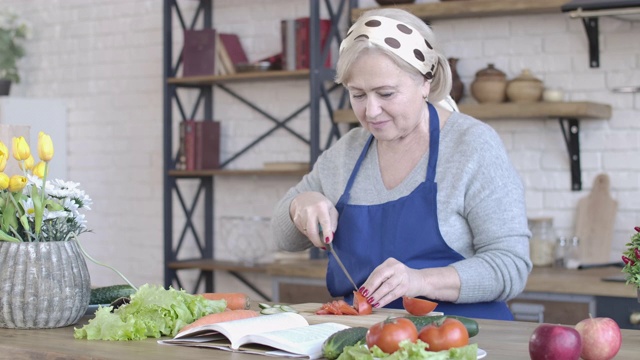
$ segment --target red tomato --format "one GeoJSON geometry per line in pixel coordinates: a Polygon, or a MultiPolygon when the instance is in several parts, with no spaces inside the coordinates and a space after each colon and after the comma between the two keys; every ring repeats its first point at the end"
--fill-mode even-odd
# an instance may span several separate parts
{"type": "Polygon", "coordinates": [[[434,302],[424,299],[415,298],[403,296],[403,305],[404,309],[408,311],[411,315],[421,316],[425,315],[431,312],[436,308],[438,304],[434,302]]]}
{"type": "Polygon", "coordinates": [[[453,347],[459,347],[468,345],[469,341],[469,335],[463,323],[456,319],[450,318],[445,318],[445,320],[436,322],[428,325],[423,328],[418,335],[419,339],[428,344],[429,344],[428,351],[436,351],[447,350],[453,347]]]}
{"type": "Polygon", "coordinates": [[[355,308],[359,315],[367,315],[372,313],[372,306],[368,303],[366,298],[363,295],[356,291],[354,291],[353,307],[355,308]]]}
{"type": "Polygon", "coordinates": [[[399,349],[399,343],[404,340],[408,340],[414,343],[417,341],[418,335],[416,327],[409,319],[403,318],[393,318],[377,323],[370,327],[366,335],[366,342],[368,347],[371,348],[375,345],[379,347],[384,352],[390,354],[399,349]]]}

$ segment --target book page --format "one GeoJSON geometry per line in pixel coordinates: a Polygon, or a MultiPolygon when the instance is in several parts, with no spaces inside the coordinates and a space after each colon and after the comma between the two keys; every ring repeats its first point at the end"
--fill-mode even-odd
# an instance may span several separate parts
{"type": "Polygon", "coordinates": [[[330,336],[338,331],[348,328],[350,326],[336,323],[323,323],[309,326],[308,326],[255,334],[249,334],[240,340],[246,344],[239,347],[241,351],[271,355],[291,356],[300,355],[314,359],[322,357],[322,347],[325,340],[330,336]],[[286,355],[281,352],[265,350],[263,348],[251,346],[255,344],[265,345],[292,354],[286,355]]]}
{"type": "Polygon", "coordinates": [[[194,328],[178,334],[171,340],[165,340],[164,343],[168,343],[201,342],[202,339],[197,339],[203,336],[212,336],[218,334],[224,335],[233,349],[237,349],[242,342],[240,339],[249,334],[266,332],[299,327],[308,326],[308,323],[304,317],[296,313],[280,313],[271,315],[263,315],[251,318],[206,325],[194,328]]]}

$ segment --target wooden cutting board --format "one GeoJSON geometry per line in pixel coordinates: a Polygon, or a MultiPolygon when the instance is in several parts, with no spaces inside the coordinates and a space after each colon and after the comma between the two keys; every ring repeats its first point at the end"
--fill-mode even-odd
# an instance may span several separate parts
{"type": "MultiPolygon", "coordinates": [[[[402,309],[374,309],[371,315],[360,315],[356,316],[344,315],[316,315],[315,312],[323,305],[319,303],[304,303],[302,304],[290,305],[298,311],[302,316],[306,318],[309,324],[315,324],[329,322],[341,323],[352,327],[356,327],[360,326],[365,327],[369,327],[390,317],[406,316],[410,314],[402,309]]],[[[441,315],[444,313],[435,311],[429,314],[432,315],[441,315]]]]}
{"type": "Polygon", "coordinates": [[[593,186],[589,195],[579,200],[577,207],[575,235],[578,236],[580,243],[580,260],[581,264],[594,264],[611,262],[610,255],[614,224],[617,211],[618,203],[610,196],[610,180],[608,174],[599,174],[594,180],[593,186]]]}

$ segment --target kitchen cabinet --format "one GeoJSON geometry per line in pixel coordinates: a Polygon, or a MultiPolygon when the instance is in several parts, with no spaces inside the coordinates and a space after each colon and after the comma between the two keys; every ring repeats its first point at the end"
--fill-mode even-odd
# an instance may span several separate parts
{"type": "MultiPolygon", "coordinates": [[[[182,36],[182,31],[174,31],[173,19],[178,19],[181,30],[204,28],[213,28],[214,0],[187,1],[165,0],[163,19],[163,78],[164,82],[163,103],[163,153],[164,273],[164,285],[184,288],[191,292],[203,291],[214,291],[214,271],[224,271],[250,287],[268,301],[268,296],[252,286],[241,273],[262,271],[257,267],[218,261],[214,257],[214,200],[215,178],[222,176],[301,176],[307,171],[295,170],[273,170],[253,169],[227,170],[227,166],[276,130],[282,128],[309,145],[309,160],[312,165],[322,150],[320,143],[320,105],[323,100],[331,118],[333,106],[329,93],[342,88],[333,82],[334,71],[324,66],[329,47],[320,48],[320,0],[309,0],[310,35],[310,69],[291,71],[270,71],[217,76],[178,77],[182,58],[180,56],[174,64],[173,50],[174,40],[182,36]],[[221,159],[220,169],[184,171],[176,169],[177,148],[174,144],[173,130],[177,121],[185,121],[201,111],[205,120],[214,120],[214,89],[225,93],[242,104],[252,109],[273,123],[272,127],[247,145],[226,159],[221,159]],[[259,107],[249,99],[234,91],[233,83],[252,82],[268,91],[267,83],[291,79],[309,82],[309,103],[301,105],[284,119],[278,119],[259,107]],[[304,137],[288,126],[287,122],[309,108],[309,138],[304,137]],[[178,90],[195,92],[197,100],[191,109],[186,109],[178,94],[178,90]],[[191,286],[186,286],[179,274],[185,270],[196,270],[199,274],[191,286]],[[192,19],[186,19],[186,6],[191,7],[197,4],[192,19]],[[195,249],[198,255],[189,257],[181,255],[185,248],[195,249]],[[195,191],[184,191],[181,185],[195,187],[195,191]],[[174,119],[174,113],[178,113],[182,119],[174,119]],[[182,214],[173,213],[181,210],[182,214]]],[[[333,41],[340,41],[337,28],[343,13],[347,18],[352,4],[346,0],[331,2],[338,5],[327,10],[333,25],[329,38],[333,41]]],[[[332,122],[327,146],[341,135],[336,125],[332,122]]]]}

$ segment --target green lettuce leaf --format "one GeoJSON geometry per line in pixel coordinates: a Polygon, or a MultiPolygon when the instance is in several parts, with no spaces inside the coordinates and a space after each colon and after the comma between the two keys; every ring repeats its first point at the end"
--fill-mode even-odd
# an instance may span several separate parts
{"type": "Polygon", "coordinates": [[[203,316],[224,311],[226,307],[226,300],[208,300],[200,296],[188,294],[183,290],[178,291],[170,287],[167,291],[163,287],[144,284],[136,293],[132,294],[130,303],[120,307],[112,313],[112,307],[101,307],[96,311],[95,316],[89,323],[80,328],[74,328],[74,337],[78,339],[99,340],[140,340],[148,337],[175,336],[181,328],[203,316]]]}
{"type": "Polygon", "coordinates": [[[376,346],[369,350],[364,344],[345,347],[342,353],[337,360],[371,360],[375,359],[394,360],[415,360],[419,359],[436,360],[476,360],[478,347],[475,343],[462,347],[436,352],[431,352],[424,349],[429,345],[418,339],[416,343],[412,343],[408,341],[404,341],[400,343],[400,349],[392,354],[385,353],[376,346]]]}

